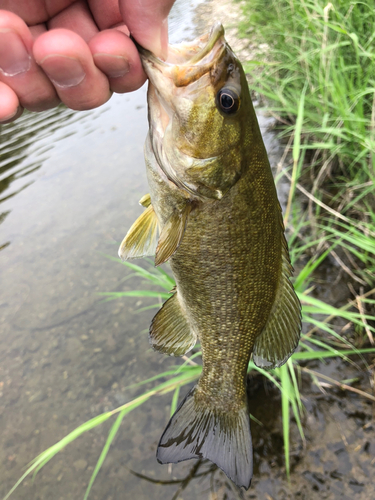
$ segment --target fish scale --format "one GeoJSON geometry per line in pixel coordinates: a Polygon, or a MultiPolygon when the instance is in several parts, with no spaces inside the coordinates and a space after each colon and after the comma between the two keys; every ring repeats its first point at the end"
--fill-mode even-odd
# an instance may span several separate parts
{"type": "Polygon", "coordinates": [[[251,354],[257,365],[266,368],[282,366],[298,345],[301,326],[301,308],[289,278],[292,271],[276,189],[242,67],[225,40],[223,27],[218,23],[206,36],[176,49],[171,46],[167,61],[162,61],[139,46],[142,63],[148,76],[149,134],[144,148],[150,196],[142,198],[146,211],[132,226],[120,246],[119,254],[123,259],[154,255],[157,265],[169,260],[176,282],[176,289],[151,322],[149,340],[154,349],[165,354],[180,356],[186,354],[199,339],[202,350],[203,369],[198,382],[181,403],[162,434],[156,457],[162,463],[173,463],[194,458],[207,458],[216,464],[239,486],[249,488],[252,476],[252,448],[249,413],[252,404],[247,399],[247,370],[251,354]],[[155,228],[159,226],[160,236],[158,241],[155,228]]]}

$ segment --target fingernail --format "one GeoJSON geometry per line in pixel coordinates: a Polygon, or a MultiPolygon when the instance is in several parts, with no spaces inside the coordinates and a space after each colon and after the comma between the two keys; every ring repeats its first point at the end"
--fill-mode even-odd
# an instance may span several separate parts
{"type": "MultiPolygon", "coordinates": [[[[136,34],[135,38],[138,43],[145,48],[149,50],[156,56],[164,60],[165,60],[168,54],[168,22],[166,18],[162,23],[148,28],[147,33],[144,33],[141,37],[136,34]]],[[[134,32],[130,33],[134,36],[134,32]]]]}
{"type": "Polygon", "coordinates": [[[82,82],[86,75],[83,67],[79,60],[75,58],[56,54],[52,54],[45,57],[42,61],[38,62],[41,66],[43,70],[54,84],[62,89],[76,86],[82,82]]]}
{"type": "Polygon", "coordinates": [[[16,111],[12,113],[5,117],[4,116],[0,122],[0,124],[4,124],[9,121],[10,121],[17,116],[16,115],[19,113],[20,110],[20,107],[17,107],[16,111]]]}
{"type": "Polygon", "coordinates": [[[154,27],[147,36],[152,39],[151,40],[152,51],[155,55],[163,60],[167,59],[168,51],[168,20],[167,18],[162,21],[160,25],[154,27]]]}
{"type": "Polygon", "coordinates": [[[168,54],[168,18],[167,18],[162,22],[161,37],[161,52],[160,57],[164,60],[167,58],[168,54]]]}
{"type": "Polygon", "coordinates": [[[21,38],[17,33],[9,30],[0,30],[0,71],[6,76],[14,76],[25,72],[29,70],[31,66],[31,59],[21,38]]]}
{"type": "Polygon", "coordinates": [[[149,32],[147,35],[148,41],[148,45],[153,48],[151,49],[153,54],[158,57],[164,59],[165,53],[163,41],[163,35],[164,31],[163,27],[158,25],[149,30],[149,32]]]}
{"type": "Polygon", "coordinates": [[[124,57],[120,56],[111,55],[102,53],[98,53],[93,56],[96,66],[108,76],[108,77],[115,78],[121,77],[125,75],[130,72],[130,67],[128,61],[124,57]]]}

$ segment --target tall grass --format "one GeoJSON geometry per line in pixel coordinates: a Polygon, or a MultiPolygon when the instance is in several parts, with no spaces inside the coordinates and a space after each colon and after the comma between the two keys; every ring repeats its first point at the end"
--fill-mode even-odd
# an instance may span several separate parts
{"type": "Polygon", "coordinates": [[[302,96],[305,92],[304,117],[302,126],[303,148],[313,150],[312,167],[316,175],[316,164],[325,168],[314,181],[318,184],[333,170],[335,174],[363,183],[374,179],[375,167],[375,11],[373,0],[337,0],[330,2],[322,0],[244,0],[245,19],[239,27],[243,36],[248,36],[249,30],[256,34],[256,43],[268,45],[268,49],[258,54],[257,61],[249,61],[245,66],[252,81],[252,88],[264,96],[273,113],[285,127],[284,131],[287,135],[293,132],[302,96]]]}

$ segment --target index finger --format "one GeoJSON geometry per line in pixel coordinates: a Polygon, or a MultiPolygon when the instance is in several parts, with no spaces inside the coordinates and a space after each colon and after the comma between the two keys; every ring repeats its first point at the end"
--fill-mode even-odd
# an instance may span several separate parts
{"type": "Polygon", "coordinates": [[[168,29],[167,18],[175,0],[140,0],[136,2],[132,0],[120,0],[119,3],[121,13],[124,21],[133,37],[136,39],[138,43],[158,56],[162,57],[167,55],[168,37],[168,29]]]}

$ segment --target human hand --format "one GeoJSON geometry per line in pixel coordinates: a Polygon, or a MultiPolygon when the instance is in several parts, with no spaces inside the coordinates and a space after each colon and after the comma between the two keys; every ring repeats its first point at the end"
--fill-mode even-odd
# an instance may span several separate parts
{"type": "Polygon", "coordinates": [[[138,89],[146,79],[136,47],[128,36],[130,32],[140,44],[160,57],[167,51],[167,16],[175,0],[61,0],[53,2],[46,0],[0,0],[0,23],[0,123],[8,123],[18,118],[25,108],[31,111],[42,111],[57,106],[61,101],[71,109],[82,110],[92,109],[106,102],[113,92],[123,93],[138,89]]]}

